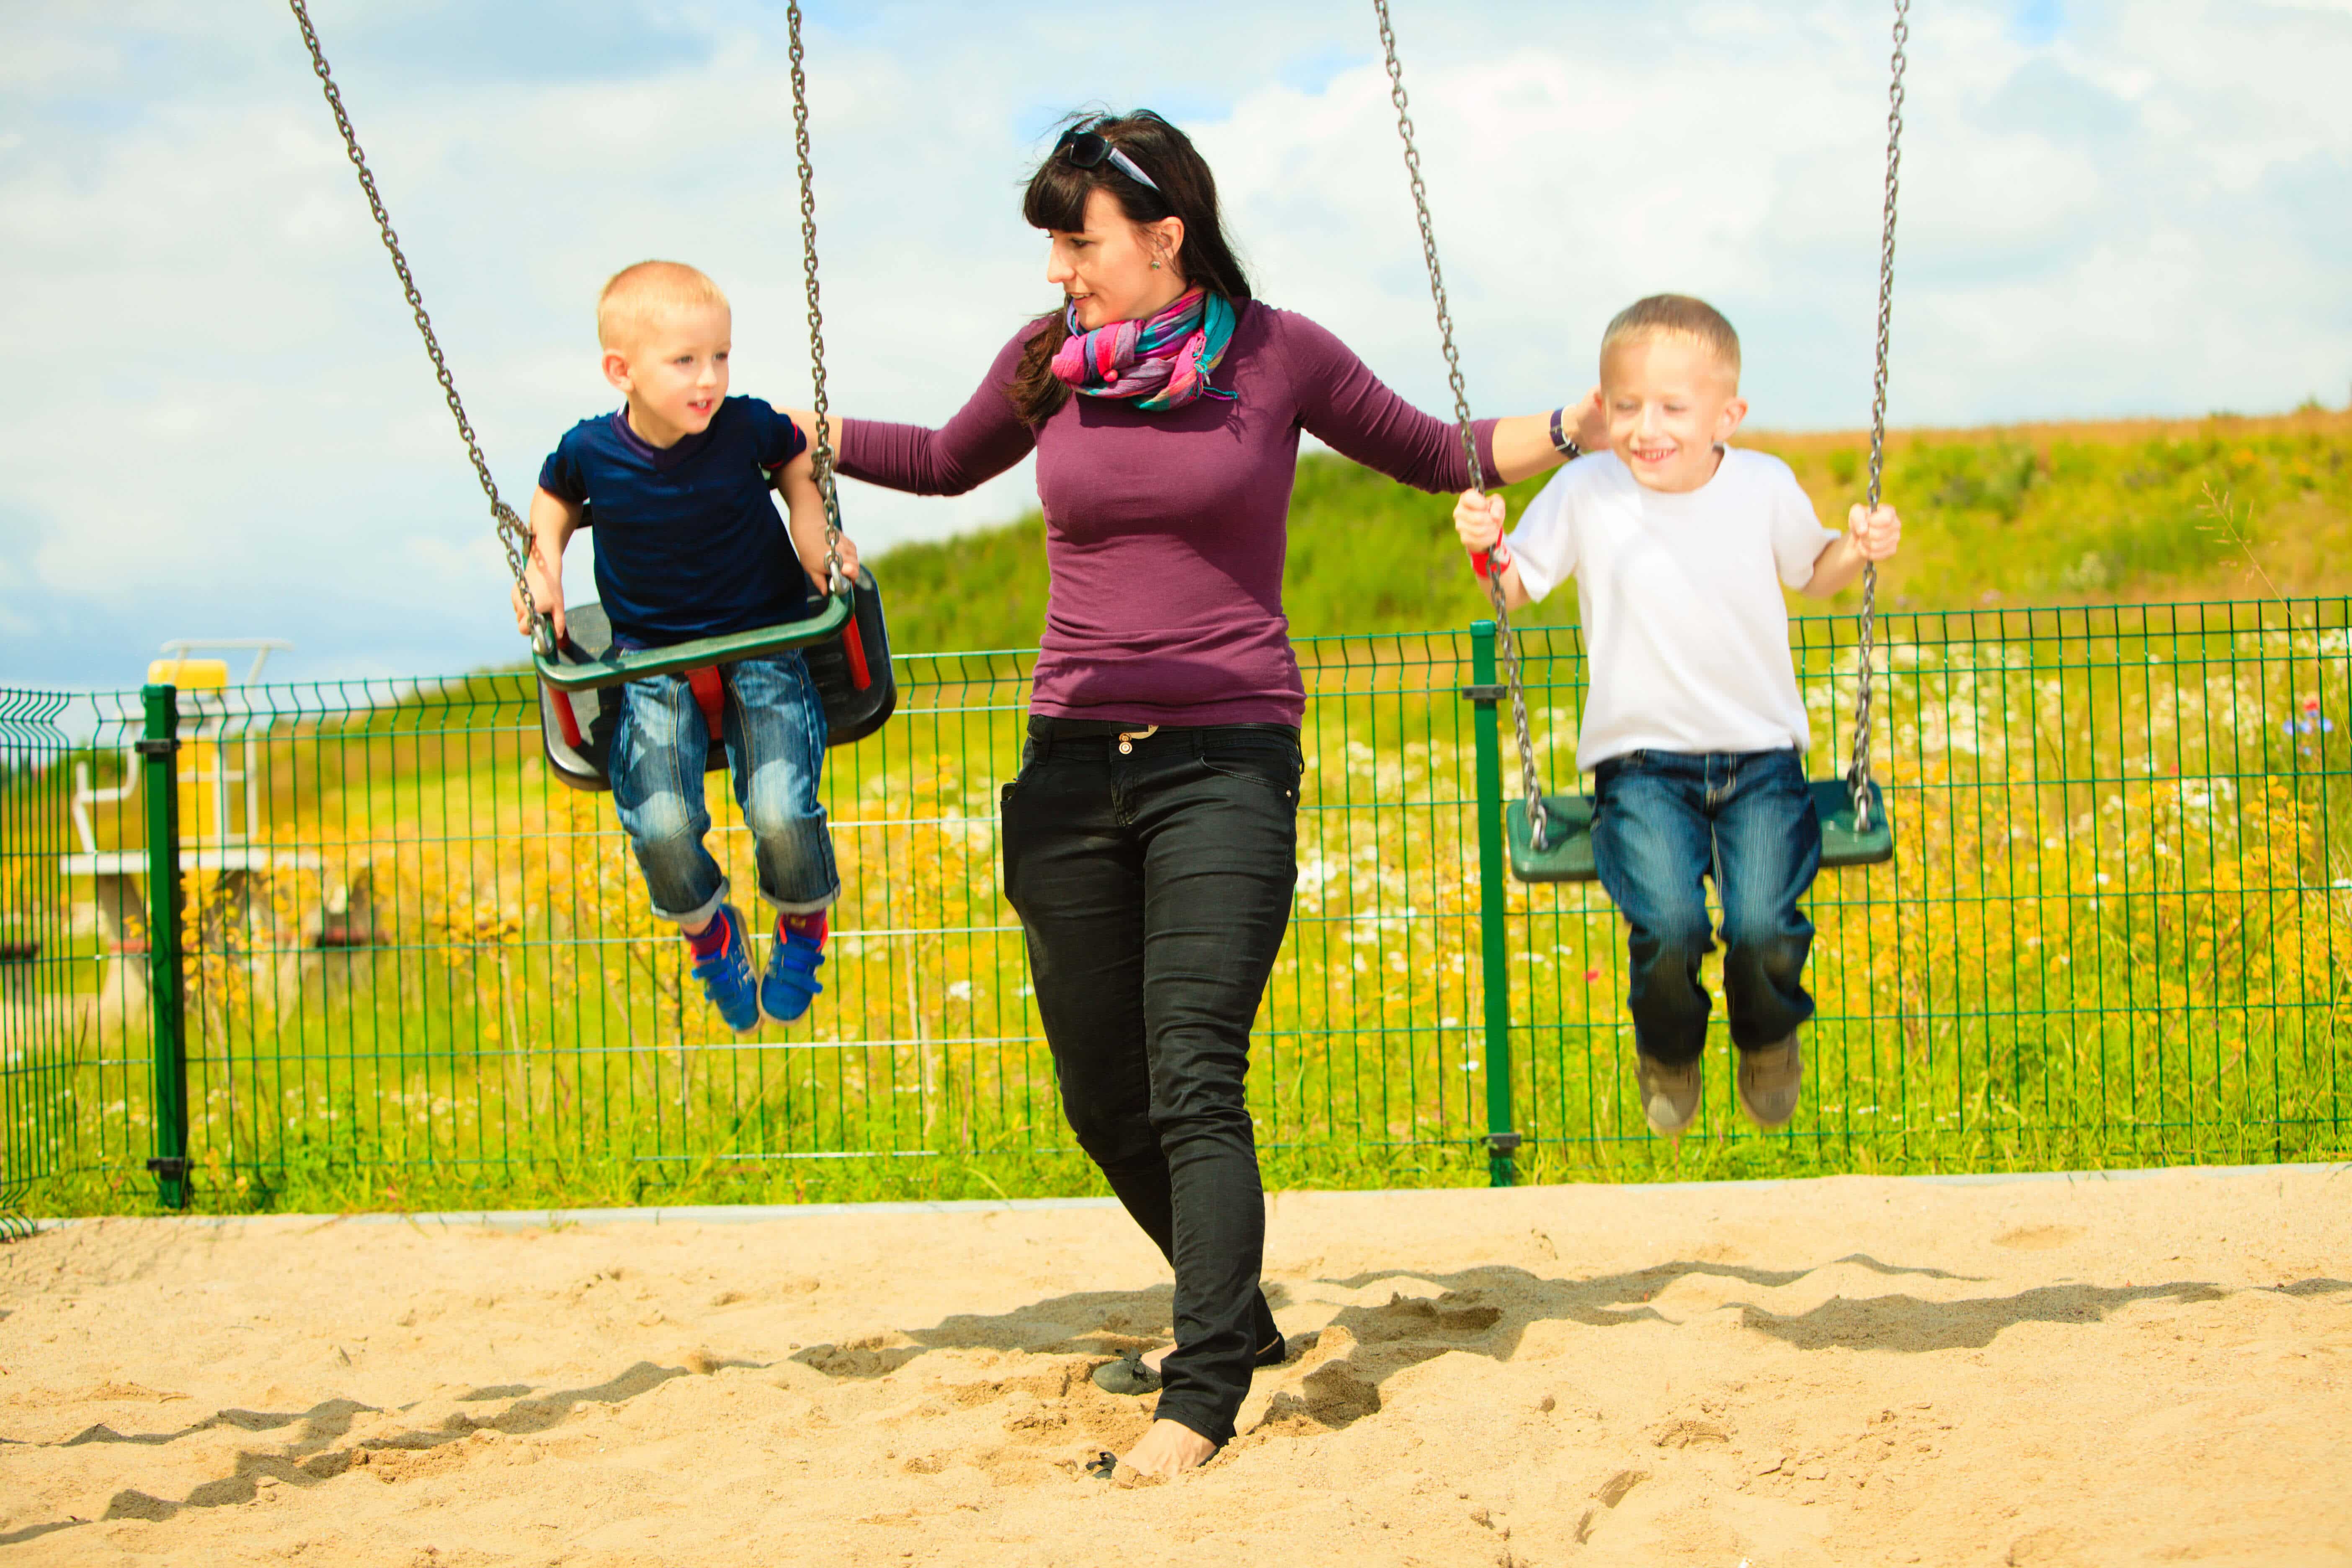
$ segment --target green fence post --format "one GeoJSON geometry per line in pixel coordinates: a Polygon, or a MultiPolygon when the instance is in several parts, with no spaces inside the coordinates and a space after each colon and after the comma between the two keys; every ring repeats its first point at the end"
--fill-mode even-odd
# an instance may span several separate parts
{"type": "Polygon", "coordinates": [[[182,939],[183,885],[180,868],[176,756],[178,751],[176,690],[173,685],[143,686],[144,731],[135,749],[142,763],[142,786],[146,821],[151,1025],[153,1063],[153,1154],[147,1166],[158,1177],[159,1200],[167,1207],[184,1209],[188,1204],[188,1128],[182,939]]]}
{"type": "Polygon", "coordinates": [[[1507,934],[1506,860],[1502,837],[1503,812],[1500,749],[1496,702],[1507,693],[1496,680],[1496,623],[1479,619],[1471,626],[1474,684],[1463,694],[1473,701],[1475,753],[1486,1076],[1490,1186],[1503,1187],[1516,1184],[1515,1155],[1520,1141],[1514,1128],[1507,934]]]}

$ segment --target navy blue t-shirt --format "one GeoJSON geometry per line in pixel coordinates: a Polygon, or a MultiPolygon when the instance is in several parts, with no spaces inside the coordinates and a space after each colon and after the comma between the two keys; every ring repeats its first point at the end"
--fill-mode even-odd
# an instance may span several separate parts
{"type": "Polygon", "coordinates": [[[725,398],[707,428],[663,449],[648,445],[628,425],[625,409],[582,422],[566,433],[541,468],[539,487],[583,509],[583,523],[594,529],[595,586],[615,637],[645,647],[659,647],[797,620],[808,615],[809,583],[770,493],[773,474],[804,449],[807,442],[792,420],[758,398],[725,398]]]}

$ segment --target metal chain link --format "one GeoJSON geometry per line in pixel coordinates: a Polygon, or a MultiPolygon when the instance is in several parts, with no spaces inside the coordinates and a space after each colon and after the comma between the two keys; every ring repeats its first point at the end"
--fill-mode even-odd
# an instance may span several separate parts
{"type": "Polygon", "coordinates": [[[531,611],[533,646],[542,655],[554,651],[552,621],[537,607],[529,584],[527,562],[531,542],[529,529],[499,494],[478,440],[465,410],[411,270],[401,247],[307,9],[305,0],[289,0],[323,91],[399,280],[448,406],[491,510],[498,536],[517,587],[531,611]]]}
{"type": "MultiPolygon", "coordinates": [[[[1387,0],[1373,0],[1402,144],[1454,403],[1456,421],[1472,489],[1483,491],[1485,485],[1433,233],[1433,227],[1387,0]]],[[[1509,621],[1501,571],[1489,570],[1485,578],[1497,629],[1497,644],[1504,662],[1532,840],[1538,848],[1543,847],[1548,822],[1529,726],[1520,658],[1509,621]]]]}
{"type": "MultiPolygon", "coordinates": [[[[1903,124],[1909,0],[1895,0],[1891,65],[1890,101],[1868,481],[1867,505],[1874,510],[1881,500],[1893,279],[1899,181],[1899,145],[1903,124]]],[[[1876,576],[1875,563],[1865,561],[1858,650],[1859,679],[1849,776],[1857,829],[1866,831],[1870,824],[1870,749],[1874,700],[1874,657],[1876,576]]]]}
{"type": "Polygon", "coordinates": [[[812,450],[812,470],[824,507],[828,590],[838,595],[847,585],[839,565],[839,544],[842,533],[835,471],[823,342],[815,222],[801,9],[798,0],[792,0],[787,10],[806,294],[810,331],[815,425],[812,450]]]}

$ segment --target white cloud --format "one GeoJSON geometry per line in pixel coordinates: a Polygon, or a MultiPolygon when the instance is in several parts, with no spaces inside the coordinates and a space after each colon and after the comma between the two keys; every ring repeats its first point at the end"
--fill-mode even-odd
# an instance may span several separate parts
{"type": "MultiPolygon", "coordinates": [[[[271,10],[140,0],[106,10],[10,8],[0,37],[0,328],[21,366],[0,393],[0,679],[127,680],[160,638],[194,626],[295,635],[294,672],[446,668],[514,656],[488,522],[289,23],[271,10]]],[[[2341,285],[2352,133],[2352,5],[2068,5],[2054,37],[1995,3],[1915,12],[1895,334],[1894,416],[1905,422],[2284,405],[2352,377],[2352,303],[2341,285]]],[[[1866,413],[1885,99],[1884,9],[1842,0],[1634,10],[1549,1],[1474,5],[1396,0],[1411,89],[1472,397],[1482,413],[1542,406],[1589,382],[1594,337],[1614,308],[1657,287],[1707,292],[1741,323],[1760,423],[1852,426],[1866,413]]],[[[936,423],[961,404],[998,343],[1046,300],[1039,245],[1017,222],[1017,184],[1053,112],[1070,101],[1155,102],[1191,127],[1212,159],[1266,298],[1321,319],[1424,407],[1445,395],[1386,86],[1360,9],[1198,2],[1159,49],[1075,32],[1050,8],[926,3],[819,10],[811,40],[831,392],[844,411],[936,423]]],[[[316,3],[313,8],[496,473],[518,502],[561,429],[606,403],[588,331],[588,300],[612,268],[647,254],[682,254],[719,276],[738,301],[738,388],[795,403],[808,395],[781,16],[756,0],[710,0],[689,25],[654,6],[316,3]]],[[[1027,467],[958,501],[854,493],[851,523],[870,545],[1007,516],[1029,503],[1027,467]]]]}

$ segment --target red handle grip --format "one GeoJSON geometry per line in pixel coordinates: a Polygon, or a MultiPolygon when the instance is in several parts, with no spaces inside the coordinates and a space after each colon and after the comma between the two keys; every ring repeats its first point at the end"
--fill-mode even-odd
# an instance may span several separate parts
{"type": "Polygon", "coordinates": [[[1491,570],[1507,570],[1515,562],[1516,558],[1506,541],[1499,538],[1489,552],[1469,551],[1469,554],[1474,572],[1481,578],[1487,577],[1491,570]]]}

